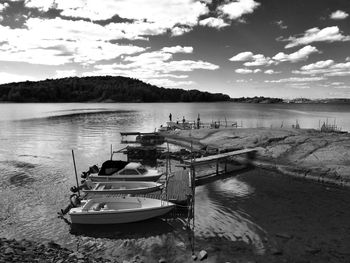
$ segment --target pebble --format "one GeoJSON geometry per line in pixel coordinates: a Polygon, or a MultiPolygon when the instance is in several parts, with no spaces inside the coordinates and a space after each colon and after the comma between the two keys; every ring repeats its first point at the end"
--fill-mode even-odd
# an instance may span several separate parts
{"type": "Polygon", "coordinates": [[[161,257],[163,258],[160,258],[158,262],[161,263],[166,263],[166,262],[165,258],[161,257]]]}
{"type": "Polygon", "coordinates": [[[4,252],[5,255],[12,254],[14,253],[14,250],[12,248],[8,247],[7,247],[4,252]]]}
{"type": "Polygon", "coordinates": [[[205,250],[201,250],[198,255],[198,257],[201,261],[205,259],[205,257],[206,259],[208,255],[206,251],[205,250]]]}

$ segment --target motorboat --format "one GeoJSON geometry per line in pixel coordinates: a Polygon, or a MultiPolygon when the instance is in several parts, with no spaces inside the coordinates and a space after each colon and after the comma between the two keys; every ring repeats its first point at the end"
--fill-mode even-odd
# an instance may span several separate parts
{"type": "Polygon", "coordinates": [[[162,184],[154,182],[128,181],[124,181],[104,182],[96,182],[86,181],[84,187],[82,189],[83,192],[91,194],[143,194],[160,190],[162,186],[162,184]]]}
{"type": "Polygon", "coordinates": [[[128,223],[140,221],[164,215],[172,210],[176,206],[173,203],[157,199],[150,198],[134,197],[125,196],[123,197],[104,197],[82,200],[79,206],[70,209],[68,213],[73,224],[111,224],[128,223]]]}
{"type": "Polygon", "coordinates": [[[154,169],[149,169],[145,167],[140,163],[132,162],[129,163],[121,161],[117,161],[107,160],[102,166],[98,174],[89,174],[88,178],[92,181],[104,182],[107,181],[147,181],[147,182],[151,181],[155,182],[165,173],[154,169]],[[114,166],[111,164],[117,164],[114,166]]]}

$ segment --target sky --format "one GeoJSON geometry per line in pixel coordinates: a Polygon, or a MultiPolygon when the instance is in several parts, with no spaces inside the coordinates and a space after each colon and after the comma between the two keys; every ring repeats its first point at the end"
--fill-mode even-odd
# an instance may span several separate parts
{"type": "Polygon", "coordinates": [[[232,97],[268,96],[288,99],[297,98],[350,98],[350,0],[344,0],[100,0],[0,0],[0,83],[18,82],[28,80],[32,81],[75,76],[81,77],[107,75],[132,77],[160,87],[170,88],[197,89],[203,91],[225,93],[232,97]]]}

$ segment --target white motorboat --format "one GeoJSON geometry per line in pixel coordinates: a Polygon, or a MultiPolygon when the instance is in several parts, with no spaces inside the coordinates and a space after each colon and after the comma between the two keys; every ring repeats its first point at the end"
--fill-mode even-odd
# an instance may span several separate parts
{"type": "Polygon", "coordinates": [[[162,184],[154,182],[149,182],[129,181],[125,181],[103,182],[96,182],[86,181],[85,183],[86,189],[82,188],[83,192],[91,194],[143,194],[160,190],[162,184]]]}
{"type": "Polygon", "coordinates": [[[81,205],[79,207],[71,208],[69,212],[72,224],[111,224],[128,223],[140,221],[160,216],[165,214],[172,210],[175,206],[173,203],[156,199],[136,197],[107,197],[95,198],[81,201],[81,205]]]}
{"type": "MultiPolygon", "coordinates": [[[[107,168],[102,167],[100,171],[97,175],[95,174],[90,174],[88,178],[92,181],[104,182],[107,181],[148,181],[146,182],[153,181],[157,181],[164,173],[159,171],[155,169],[148,169],[144,167],[141,163],[132,162],[128,163],[121,169],[110,167],[105,167],[107,168]]],[[[113,160],[108,162],[114,162],[113,160]]]]}

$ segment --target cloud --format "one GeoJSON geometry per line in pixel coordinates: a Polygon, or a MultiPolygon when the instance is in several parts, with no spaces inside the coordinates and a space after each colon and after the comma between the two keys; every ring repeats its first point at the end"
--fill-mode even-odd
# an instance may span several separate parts
{"type": "Polygon", "coordinates": [[[254,70],[242,68],[238,68],[240,69],[236,69],[235,72],[239,74],[246,74],[257,73],[261,72],[261,69],[256,69],[254,70]]]}
{"type": "Polygon", "coordinates": [[[350,61],[350,57],[348,57],[347,56],[346,61],[350,61]]]}
{"type": "Polygon", "coordinates": [[[276,80],[265,80],[266,83],[279,83],[296,82],[310,82],[323,80],[326,78],[322,77],[301,77],[303,78],[297,77],[289,77],[291,78],[287,78],[276,80]]]}
{"type": "Polygon", "coordinates": [[[270,57],[265,57],[265,56],[261,54],[256,54],[258,55],[254,55],[250,58],[254,61],[246,62],[242,65],[249,67],[254,66],[267,66],[275,63],[274,62],[270,57]]]}
{"type": "Polygon", "coordinates": [[[275,24],[278,25],[282,30],[283,28],[283,30],[288,28],[288,26],[286,26],[282,20],[278,20],[280,21],[276,21],[275,24]]]}
{"type": "Polygon", "coordinates": [[[350,74],[350,62],[342,63],[337,63],[335,64],[333,60],[328,60],[324,61],[320,61],[310,64],[304,66],[299,69],[301,70],[295,70],[291,72],[295,74],[310,75],[315,75],[319,74],[327,77],[332,76],[349,76],[350,74]]]}
{"type": "Polygon", "coordinates": [[[238,1],[230,2],[230,3],[219,6],[218,9],[220,11],[231,19],[234,20],[240,19],[243,15],[253,13],[255,9],[259,6],[260,6],[260,3],[256,2],[253,0],[236,0],[238,1]]]}
{"type": "Polygon", "coordinates": [[[181,26],[177,26],[171,29],[171,35],[174,36],[179,36],[189,32],[192,30],[190,27],[181,26]]]}
{"type": "Polygon", "coordinates": [[[320,29],[316,27],[314,28],[308,29],[303,35],[299,37],[293,36],[286,39],[282,39],[282,41],[286,41],[291,42],[284,47],[286,48],[290,48],[295,47],[301,45],[306,45],[315,42],[339,42],[350,41],[350,36],[348,36],[342,35],[342,33],[337,26],[333,26],[331,27],[327,27],[320,30],[320,29]]]}
{"type": "Polygon", "coordinates": [[[0,33],[3,42],[0,46],[0,60],[5,61],[9,61],[24,62],[33,64],[56,65],[61,65],[69,63],[92,64],[97,61],[113,59],[125,54],[132,54],[144,51],[146,48],[130,45],[124,45],[114,44],[109,41],[123,37],[123,33],[117,31],[113,31],[100,25],[85,21],[80,20],[74,21],[60,19],[62,18],[49,19],[29,18],[26,22],[24,28],[11,29],[0,25],[0,33]]]}
{"type": "Polygon", "coordinates": [[[181,87],[186,86],[193,85],[196,83],[193,81],[176,81],[169,79],[147,79],[146,82],[151,84],[154,85],[162,87],[181,87]]]}
{"type": "Polygon", "coordinates": [[[169,47],[165,47],[160,50],[168,53],[192,53],[193,51],[193,47],[187,46],[183,47],[178,45],[177,46],[169,47]]]}
{"type": "Polygon", "coordinates": [[[54,78],[63,78],[75,76],[77,75],[77,73],[75,69],[71,69],[73,70],[56,70],[56,74],[55,74],[54,78]]]}
{"type": "Polygon", "coordinates": [[[231,61],[246,61],[243,65],[248,67],[255,66],[265,66],[273,64],[275,62],[269,57],[265,57],[265,56],[261,54],[256,54],[255,56],[252,52],[248,51],[246,52],[242,52],[234,56],[229,59],[231,61]]]}
{"type": "Polygon", "coordinates": [[[346,19],[349,15],[349,14],[343,11],[339,10],[338,10],[334,12],[330,15],[331,20],[332,19],[337,20],[341,20],[346,19]]]}
{"type": "Polygon", "coordinates": [[[6,9],[9,5],[8,3],[0,3],[0,12],[1,12],[6,9]]]}
{"type": "Polygon", "coordinates": [[[282,72],[278,72],[271,69],[267,70],[265,70],[264,73],[270,75],[274,74],[278,74],[282,72]]]}
{"type": "Polygon", "coordinates": [[[204,26],[206,26],[216,28],[218,29],[229,26],[231,24],[225,23],[223,19],[219,18],[211,17],[209,17],[205,19],[199,21],[199,25],[204,26]]]}
{"type": "Polygon", "coordinates": [[[306,65],[300,68],[302,69],[300,70],[309,71],[315,70],[322,69],[326,68],[334,64],[334,61],[332,60],[328,60],[324,61],[320,61],[306,65]]]}
{"type": "Polygon", "coordinates": [[[31,81],[35,81],[39,80],[38,78],[31,76],[27,76],[23,74],[16,74],[4,72],[0,72],[0,84],[10,83],[14,82],[31,81]]]}
{"type": "Polygon", "coordinates": [[[258,54],[254,55],[251,51],[242,52],[234,56],[229,59],[231,61],[244,61],[243,65],[247,67],[261,66],[265,66],[276,65],[282,62],[286,62],[286,61],[294,63],[300,61],[308,59],[312,53],[320,52],[315,47],[308,45],[295,52],[290,54],[286,54],[282,52],[280,52],[273,57],[266,57],[262,54],[258,54]]]}
{"type": "Polygon", "coordinates": [[[234,56],[229,59],[231,61],[248,61],[252,59],[253,55],[253,53],[248,51],[249,52],[242,52],[234,56]]]}
{"type": "Polygon", "coordinates": [[[95,70],[91,72],[87,72],[83,73],[84,76],[91,75],[118,75],[135,78],[157,85],[171,87],[196,84],[194,82],[187,80],[180,80],[188,78],[188,75],[184,74],[178,74],[181,72],[190,72],[196,70],[216,70],[220,67],[212,63],[199,60],[198,61],[190,60],[172,60],[175,53],[191,53],[194,49],[191,47],[174,46],[172,47],[165,47],[157,51],[145,52],[141,54],[133,56],[124,56],[119,63],[105,64],[94,65],[95,70]]]}
{"type": "Polygon", "coordinates": [[[27,0],[25,3],[27,7],[37,8],[46,12],[50,8],[54,8],[62,11],[62,15],[70,17],[87,18],[95,21],[98,20],[106,20],[111,18],[116,15],[122,18],[134,20],[159,23],[165,25],[170,28],[179,23],[182,24],[195,25],[199,16],[208,13],[208,9],[205,3],[199,1],[185,0],[171,0],[167,1],[149,0],[105,0],[101,1],[89,0],[76,0],[72,1],[62,0],[27,0]]]}
{"type": "Polygon", "coordinates": [[[315,47],[308,45],[295,52],[290,54],[286,54],[282,52],[280,52],[273,57],[273,59],[279,62],[281,62],[288,61],[293,63],[304,60],[308,59],[308,58],[311,54],[319,52],[315,47]]]}

